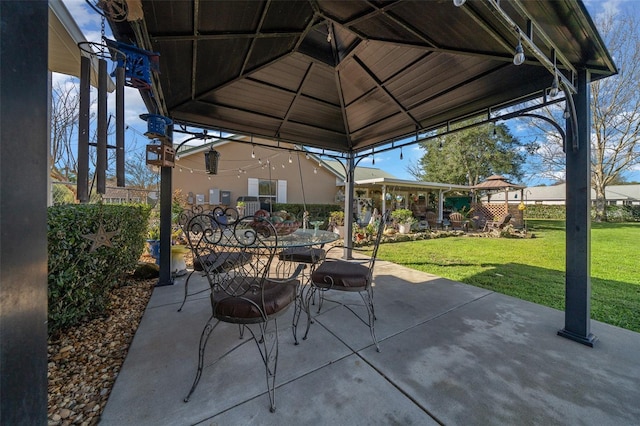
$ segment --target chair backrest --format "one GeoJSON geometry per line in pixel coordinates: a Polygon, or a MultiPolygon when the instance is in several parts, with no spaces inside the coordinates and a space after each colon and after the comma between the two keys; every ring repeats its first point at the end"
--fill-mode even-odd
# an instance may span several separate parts
{"type": "Polygon", "coordinates": [[[502,229],[503,228],[509,223],[512,218],[512,215],[510,214],[506,214],[498,224],[498,228],[502,229]]]}
{"type": "Polygon", "coordinates": [[[457,226],[461,226],[463,221],[464,221],[464,216],[460,213],[458,212],[454,212],[449,215],[449,219],[451,223],[451,225],[455,227],[457,226]]]}
{"type": "Polygon", "coordinates": [[[195,215],[190,219],[188,227],[189,232],[188,237],[196,258],[208,260],[202,262],[203,270],[214,292],[224,292],[230,297],[240,297],[260,290],[269,274],[271,266],[277,247],[278,236],[275,228],[270,222],[254,216],[237,217],[234,209],[218,210],[209,213],[195,215]],[[218,214],[224,212],[229,214],[218,214]]]}
{"type": "Polygon", "coordinates": [[[430,227],[435,229],[437,225],[437,217],[436,213],[432,212],[433,211],[428,211],[425,216],[428,223],[430,227]]]}

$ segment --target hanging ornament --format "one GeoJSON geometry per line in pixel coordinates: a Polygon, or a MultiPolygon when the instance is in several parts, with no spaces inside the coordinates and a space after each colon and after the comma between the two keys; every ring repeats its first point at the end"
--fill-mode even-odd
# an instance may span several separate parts
{"type": "Polygon", "coordinates": [[[120,233],[120,229],[113,231],[107,232],[104,228],[104,223],[100,222],[97,232],[94,234],[85,234],[81,236],[87,239],[93,241],[90,250],[91,253],[103,246],[108,247],[114,247],[111,238],[120,233]]]}

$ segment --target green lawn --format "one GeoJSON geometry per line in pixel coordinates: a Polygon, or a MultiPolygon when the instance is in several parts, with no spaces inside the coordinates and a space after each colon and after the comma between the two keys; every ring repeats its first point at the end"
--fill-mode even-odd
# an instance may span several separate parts
{"type": "MultiPolygon", "coordinates": [[[[536,236],[530,239],[453,237],[380,245],[379,258],[432,274],[495,291],[554,308],[564,310],[565,230],[563,221],[528,220],[528,230],[536,236]]],[[[593,319],[635,331],[640,333],[640,269],[637,265],[640,257],[640,223],[592,223],[591,256],[592,295],[591,314],[593,319]]]]}

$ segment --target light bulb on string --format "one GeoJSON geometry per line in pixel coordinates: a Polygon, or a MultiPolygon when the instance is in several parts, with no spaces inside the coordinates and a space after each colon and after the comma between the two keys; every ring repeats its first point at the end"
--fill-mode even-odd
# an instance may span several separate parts
{"type": "Polygon", "coordinates": [[[251,158],[254,159],[255,159],[255,153],[254,148],[252,145],[252,149],[251,158]]]}
{"type": "Polygon", "coordinates": [[[403,160],[403,156],[402,147],[400,149],[400,160],[403,160]]]}
{"type": "Polygon", "coordinates": [[[292,157],[290,152],[289,155],[288,162],[291,163],[292,163],[292,157]]]}
{"type": "Polygon", "coordinates": [[[314,167],[314,174],[317,174],[318,170],[317,171],[317,167],[314,167]]]}

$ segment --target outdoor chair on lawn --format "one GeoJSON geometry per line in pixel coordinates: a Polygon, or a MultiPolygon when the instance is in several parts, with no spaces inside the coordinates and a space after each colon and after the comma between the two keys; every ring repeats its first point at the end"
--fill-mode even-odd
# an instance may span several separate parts
{"type": "Polygon", "coordinates": [[[458,212],[454,212],[449,215],[449,217],[450,225],[452,230],[459,230],[466,231],[466,224],[464,220],[464,216],[460,213],[458,212]]]}
{"type": "Polygon", "coordinates": [[[196,238],[191,238],[192,236],[197,237],[198,233],[193,233],[195,227],[195,231],[200,232],[202,228],[202,224],[197,221],[190,220],[195,216],[199,215],[209,221],[215,223],[219,222],[222,227],[226,226],[228,221],[234,221],[238,219],[238,211],[232,208],[225,208],[217,207],[212,211],[206,211],[200,206],[193,206],[192,208],[183,210],[178,217],[178,223],[188,244],[192,254],[193,260],[193,268],[186,277],[184,288],[184,296],[181,304],[178,310],[179,313],[184,306],[188,297],[209,291],[208,288],[190,293],[188,292],[190,278],[194,272],[200,272],[204,276],[205,266],[214,273],[222,272],[228,266],[243,260],[246,262],[250,261],[250,257],[244,256],[240,253],[222,250],[217,247],[212,245],[206,248],[200,247],[201,255],[196,255],[194,245],[200,241],[196,238]],[[218,218],[217,222],[214,218],[218,218]]]}
{"type": "Polygon", "coordinates": [[[205,258],[217,248],[222,247],[227,251],[236,255],[224,259],[224,266],[218,270],[206,262],[202,263],[203,271],[210,283],[212,313],[201,334],[198,352],[198,363],[196,375],[192,386],[184,401],[187,402],[197,387],[203,371],[205,351],[209,337],[221,322],[239,325],[241,338],[248,329],[251,339],[245,339],[230,349],[217,347],[213,348],[225,352],[209,365],[214,365],[220,360],[248,342],[255,341],[265,367],[267,380],[267,389],[270,401],[270,410],[275,412],[275,385],[278,354],[278,335],[277,318],[284,313],[291,304],[295,303],[299,283],[296,278],[303,267],[298,267],[290,278],[278,279],[270,276],[271,267],[277,248],[278,236],[271,222],[252,216],[230,220],[222,224],[217,216],[203,215],[195,215],[190,221],[189,229],[196,257],[205,258]]]}
{"type": "MultiPolygon", "coordinates": [[[[373,272],[380,242],[388,217],[388,211],[380,219],[371,256],[366,261],[359,260],[349,261],[327,257],[316,269],[311,275],[311,290],[308,296],[309,300],[313,298],[316,290],[320,295],[318,313],[320,312],[325,301],[336,303],[346,308],[365,324],[369,327],[371,336],[378,352],[380,351],[375,331],[375,315],[373,299],[373,272]],[[332,291],[351,292],[358,293],[364,303],[366,311],[366,318],[355,310],[352,305],[329,299],[325,295],[332,291]]],[[[335,246],[327,250],[327,255],[333,250],[338,250],[344,246],[335,246]]],[[[306,303],[308,319],[311,315],[308,302],[306,303]]],[[[307,337],[308,330],[303,339],[307,337]]]]}
{"type": "Polygon", "coordinates": [[[489,232],[493,230],[500,230],[504,228],[511,220],[512,218],[512,214],[508,214],[496,221],[487,221],[485,225],[484,230],[485,232],[489,232]]]}
{"type": "Polygon", "coordinates": [[[436,230],[438,225],[436,212],[428,211],[426,214],[426,219],[428,223],[431,230],[436,230]]]}

